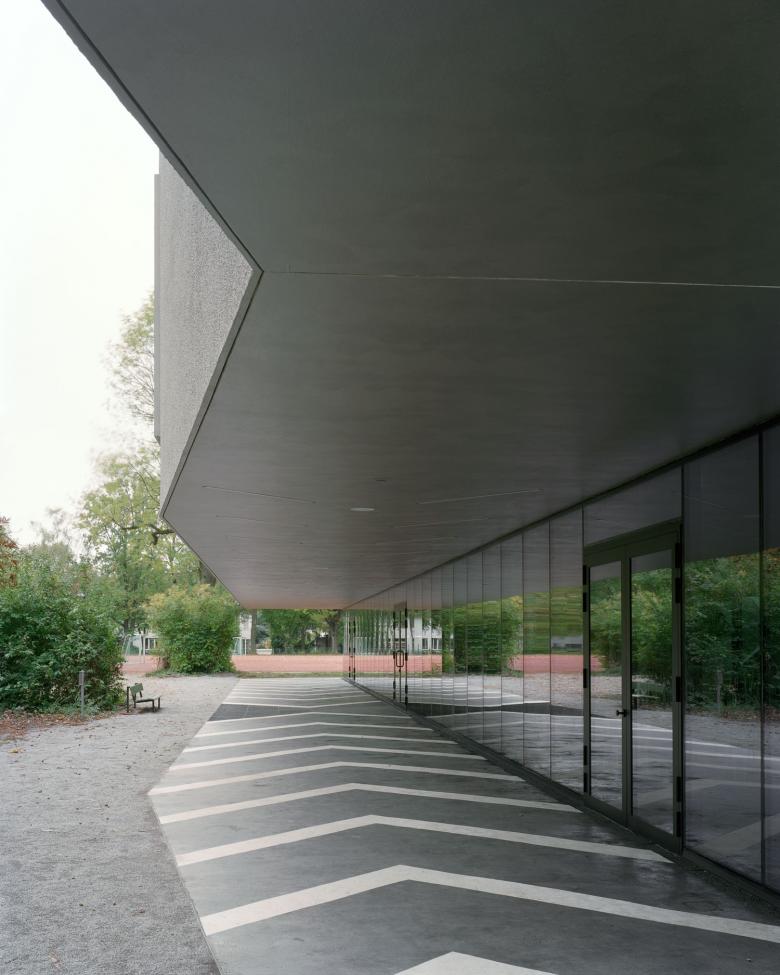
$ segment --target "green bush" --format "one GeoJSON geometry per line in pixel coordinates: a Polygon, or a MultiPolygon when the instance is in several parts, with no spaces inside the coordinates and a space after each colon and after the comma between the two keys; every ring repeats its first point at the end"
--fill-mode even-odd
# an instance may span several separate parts
{"type": "Polygon", "coordinates": [[[234,638],[238,633],[238,606],[229,594],[216,586],[198,585],[191,587],[173,587],[167,591],[153,596],[148,605],[150,623],[160,640],[159,646],[168,668],[181,673],[213,673],[233,670],[231,656],[234,638]]]}
{"type": "Polygon", "coordinates": [[[113,708],[121,698],[121,665],[123,661],[112,600],[88,567],[59,552],[42,547],[20,555],[16,584],[0,588],[0,710],[15,708],[52,711],[72,707],[78,703],[78,672],[83,669],[86,677],[86,700],[91,710],[113,708]]]}

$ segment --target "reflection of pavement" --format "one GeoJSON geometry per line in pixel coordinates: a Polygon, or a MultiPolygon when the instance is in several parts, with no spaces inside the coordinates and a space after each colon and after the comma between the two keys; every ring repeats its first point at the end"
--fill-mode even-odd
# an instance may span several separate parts
{"type": "MultiPolygon", "coordinates": [[[[409,679],[409,703],[442,723],[579,792],[583,781],[582,751],[583,743],[582,691],[580,674],[545,674],[514,676],[445,675],[435,678],[409,679]]],[[[686,845],[759,880],[760,876],[761,818],[761,789],[760,731],[756,721],[727,719],[713,715],[686,715],[686,845]]],[[[633,714],[634,813],[664,831],[672,830],[674,809],[671,714],[661,709],[646,709],[633,714]]],[[[599,676],[594,702],[601,714],[592,721],[593,794],[614,806],[622,802],[622,719],[611,716],[613,707],[620,702],[621,678],[616,676],[599,676]]],[[[769,874],[780,887],[780,730],[770,724],[767,729],[769,747],[765,768],[767,805],[765,827],[770,851],[775,851],[769,874]]],[[[393,682],[377,678],[371,689],[388,694],[393,682]]]]}

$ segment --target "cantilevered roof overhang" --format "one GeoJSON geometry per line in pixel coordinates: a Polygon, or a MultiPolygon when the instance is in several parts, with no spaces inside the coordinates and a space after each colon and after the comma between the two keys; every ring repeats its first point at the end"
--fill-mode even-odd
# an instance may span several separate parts
{"type": "Polygon", "coordinates": [[[147,0],[45,0],[243,255],[252,276],[166,490],[164,516],[246,606],[344,606],[482,543],[780,412],[780,224],[777,48],[780,10],[756,1],[676,5],[580,2],[537,4],[464,0],[152,3],[147,0]]]}

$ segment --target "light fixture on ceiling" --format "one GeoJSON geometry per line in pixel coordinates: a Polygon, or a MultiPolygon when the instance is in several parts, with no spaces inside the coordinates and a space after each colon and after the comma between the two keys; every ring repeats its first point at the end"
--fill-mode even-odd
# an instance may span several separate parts
{"type": "Polygon", "coordinates": [[[365,506],[356,506],[350,508],[350,511],[357,512],[374,512],[376,508],[365,506]]]}

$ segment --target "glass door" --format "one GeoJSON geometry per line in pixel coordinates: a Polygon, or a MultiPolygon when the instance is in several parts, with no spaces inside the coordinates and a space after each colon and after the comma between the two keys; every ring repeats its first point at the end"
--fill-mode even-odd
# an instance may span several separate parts
{"type": "Polygon", "coordinates": [[[585,792],[591,804],[675,850],[679,849],[682,831],[680,618],[681,556],[678,525],[672,524],[617,539],[586,549],[584,579],[586,586],[584,605],[588,652],[584,682],[586,694],[585,792]]]}
{"type": "Polygon", "coordinates": [[[392,653],[393,669],[392,700],[408,704],[408,615],[407,606],[405,602],[395,604],[393,611],[393,630],[392,653]]]}

